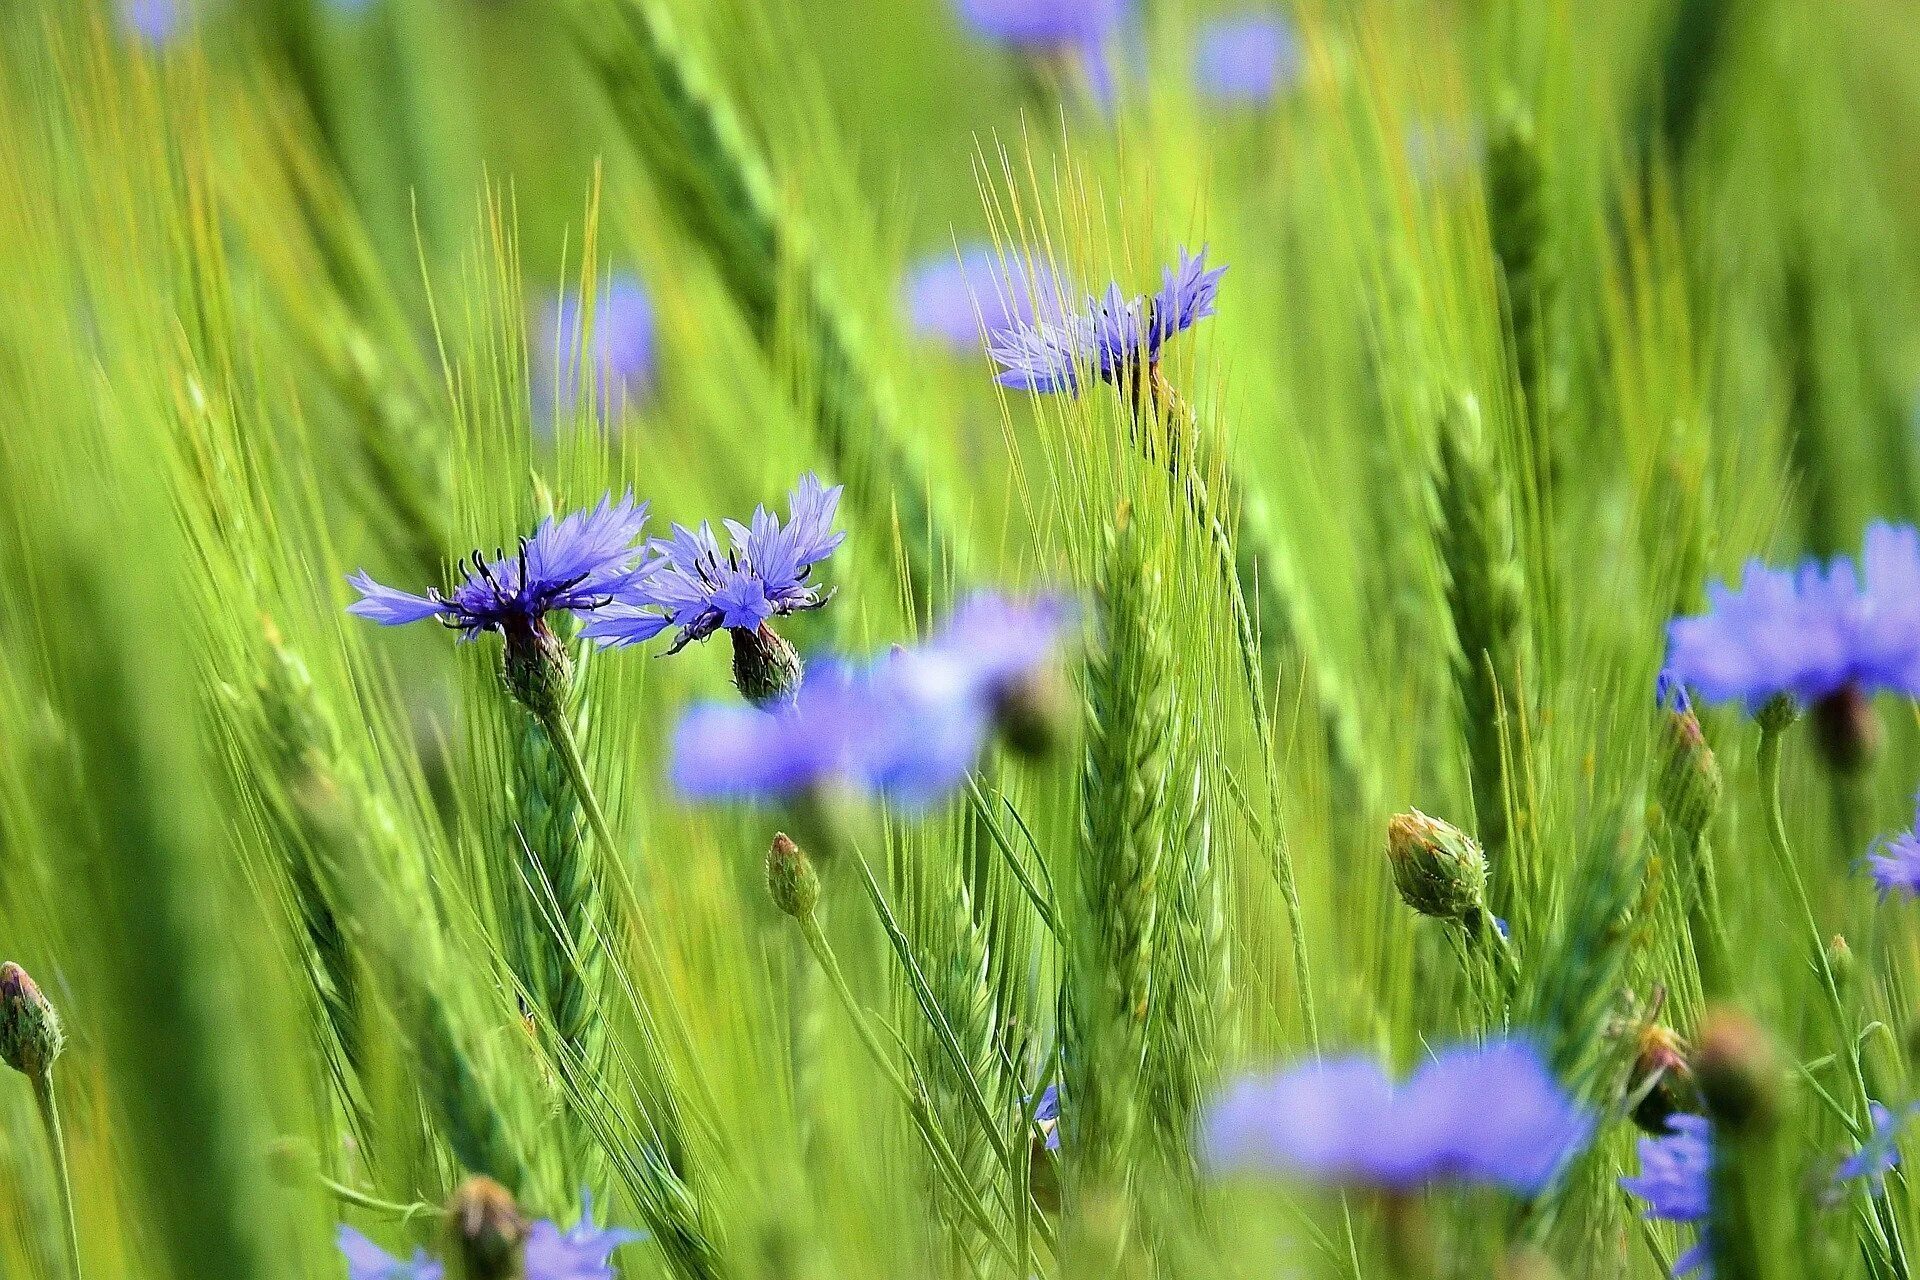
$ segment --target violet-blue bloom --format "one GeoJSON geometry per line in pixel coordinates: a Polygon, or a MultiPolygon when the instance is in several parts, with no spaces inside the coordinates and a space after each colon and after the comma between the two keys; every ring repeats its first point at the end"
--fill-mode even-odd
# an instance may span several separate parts
{"type": "Polygon", "coordinates": [[[959,350],[977,350],[983,341],[1010,328],[1031,323],[1036,313],[1059,315],[1065,292],[1059,279],[1045,261],[1034,263],[1031,272],[1025,259],[1016,254],[1004,258],[991,244],[975,243],[962,247],[957,256],[953,252],[937,253],[921,261],[910,272],[903,289],[906,306],[916,330],[959,350]]]}
{"type": "Polygon", "coordinates": [[[423,596],[380,585],[361,570],[347,579],[362,595],[347,612],[388,626],[436,619],[470,639],[489,629],[514,638],[539,630],[549,612],[566,612],[583,619],[608,606],[616,594],[635,585],[649,573],[648,565],[634,566],[644,550],[639,544],[649,507],[628,494],[617,504],[608,495],[594,508],[542,521],[532,538],[521,538],[517,552],[486,559],[474,551],[466,578],[447,596],[434,589],[423,596]]]}
{"type": "Polygon", "coordinates": [[[1046,393],[1078,392],[1083,367],[1107,382],[1133,387],[1143,372],[1156,366],[1166,342],[1214,313],[1219,280],[1226,268],[1207,269],[1205,247],[1195,256],[1181,248],[1177,265],[1163,270],[1162,288],[1151,296],[1127,298],[1115,282],[1102,297],[1089,297],[1083,309],[1060,319],[1043,318],[1002,332],[990,343],[990,353],[1002,369],[997,381],[1010,388],[1046,393]]]}
{"type": "Polygon", "coordinates": [[[170,42],[184,31],[192,17],[185,0],[121,0],[120,11],[122,22],[126,29],[149,45],[157,48],[170,42]]]}
{"type": "MultiPolygon", "coordinates": [[[[610,1256],[619,1246],[647,1238],[643,1232],[595,1226],[589,1198],[576,1225],[564,1230],[549,1220],[533,1222],[526,1241],[524,1260],[524,1280],[615,1280],[610,1256]]],[[[417,1246],[410,1260],[396,1259],[353,1228],[343,1226],[338,1229],[338,1245],[347,1264],[348,1280],[443,1280],[445,1267],[417,1246]]]]}
{"type": "Polygon", "coordinates": [[[1809,558],[1795,571],[1770,568],[1756,559],[1749,561],[1738,589],[1716,582],[1709,589],[1708,612],[1676,619],[1670,624],[1666,676],[1708,701],[1741,701],[1751,710],[1784,693],[1807,706],[1851,687],[1866,693],[1884,690],[1920,697],[1920,534],[1911,526],[1876,523],[1868,529],[1858,566],[1847,556],[1824,563],[1809,558]]]}
{"type": "Polygon", "coordinates": [[[754,632],[771,618],[822,607],[831,596],[810,583],[812,568],[831,554],[846,537],[833,527],[842,487],[825,488],[811,472],[801,478],[789,497],[789,518],[785,525],[763,506],[756,508],[750,527],[731,520],[725,522],[731,545],[724,555],[709,523],[691,529],[676,523],[671,539],[650,544],[656,557],[633,579],[611,607],[601,609],[581,634],[611,648],[642,642],[672,627],[679,631],[667,652],[673,653],[720,630],[754,632]]]}
{"type": "Polygon", "coordinates": [[[1870,1195],[1877,1197],[1884,1195],[1886,1174],[1899,1165],[1900,1157],[1897,1142],[1899,1130],[1915,1109],[1908,1107],[1896,1112],[1877,1102],[1870,1102],[1871,1130],[1861,1147],[1841,1163],[1835,1174],[1836,1183],[1866,1179],[1870,1195]]]}
{"type": "Polygon", "coordinates": [[[1051,1151],[1060,1150],[1062,1145],[1060,1122],[1060,1097],[1058,1084],[1050,1084],[1042,1093],[1036,1105],[1033,1120],[1044,1135],[1044,1149],[1051,1151]]]}
{"type": "Polygon", "coordinates": [[[590,325],[586,324],[580,291],[569,289],[554,296],[540,315],[542,360],[535,373],[544,406],[571,412],[578,400],[582,360],[587,364],[594,404],[602,415],[612,417],[627,405],[643,403],[652,393],[656,371],[656,319],[651,295],[637,275],[625,271],[613,273],[595,292],[590,325]]]}
{"type": "Polygon", "coordinates": [[[1538,1194],[1591,1137],[1594,1119],[1557,1084],[1535,1044],[1519,1038],[1445,1049],[1397,1085],[1372,1058],[1353,1056],[1315,1061],[1272,1074],[1244,1077],[1211,1107],[1204,1123],[1203,1149],[1215,1169],[1256,1169],[1292,1173],[1328,1183],[1357,1183],[1404,1191],[1437,1179],[1494,1185],[1525,1195],[1538,1194]]]}
{"type": "Polygon", "coordinates": [[[1920,897],[1920,809],[1917,809],[1915,827],[1890,838],[1878,842],[1868,856],[1870,871],[1883,899],[1896,892],[1908,898],[1920,897]]]}
{"type": "Polygon", "coordinates": [[[1132,0],[956,0],[960,15],[976,32],[988,38],[1012,44],[1041,47],[1100,42],[1116,30],[1128,14],[1132,0]]]}
{"type": "Polygon", "coordinates": [[[1216,20],[1200,28],[1195,53],[1195,83],[1202,95],[1225,104],[1263,104],[1271,101],[1298,78],[1300,61],[1296,32],[1281,14],[1255,12],[1216,20]]]}
{"type": "Polygon", "coordinates": [[[963,781],[986,745],[1002,701],[1021,681],[1051,659],[1073,616],[1071,604],[1054,596],[1021,603],[991,594],[970,598],[923,646],[895,649],[864,664],[818,661],[791,701],[766,709],[717,702],[694,707],[684,716],[674,734],[671,774],[681,792],[699,798],[763,799],[828,788],[881,796],[913,807],[935,803],[963,781]]]}
{"type": "MultiPolygon", "coordinates": [[[[1641,1170],[1638,1177],[1620,1179],[1623,1190],[1647,1203],[1646,1218],[1681,1223],[1703,1224],[1709,1216],[1713,1147],[1710,1123],[1703,1117],[1679,1112],[1668,1119],[1668,1134],[1640,1139],[1638,1146],[1641,1170]]],[[[1697,1243],[1676,1261],[1673,1274],[1682,1276],[1706,1265],[1708,1250],[1704,1225],[1697,1243]]]]}

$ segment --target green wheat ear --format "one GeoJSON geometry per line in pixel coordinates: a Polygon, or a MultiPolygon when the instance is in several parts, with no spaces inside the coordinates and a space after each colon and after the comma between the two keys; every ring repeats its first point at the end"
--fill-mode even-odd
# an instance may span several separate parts
{"type": "Polygon", "coordinates": [[[1510,498],[1484,432],[1477,403],[1470,395],[1454,394],[1443,408],[1438,426],[1438,464],[1435,476],[1436,528],[1456,644],[1453,660],[1467,740],[1478,837],[1494,869],[1494,913],[1511,917],[1515,869],[1504,864],[1509,848],[1509,807],[1522,801],[1512,770],[1523,738],[1513,729],[1527,716],[1525,584],[1515,543],[1510,498]]]}
{"type": "Polygon", "coordinates": [[[1151,1010],[1166,841],[1172,722],[1170,653],[1164,624],[1165,585],[1129,512],[1124,510],[1108,532],[1096,590],[1104,638],[1089,653],[1086,666],[1086,725],[1081,787],[1081,836],[1078,861],[1080,925],[1075,941],[1070,1034],[1065,1036],[1065,1095],[1085,1133],[1085,1145],[1074,1153],[1078,1180],[1101,1193],[1120,1189],[1134,1146],[1141,1107],[1141,1071],[1151,1010]]]}
{"type": "Polygon", "coordinates": [[[617,116],[687,234],[705,250],[761,344],[772,354],[783,337],[783,294],[797,292],[800,336],[818,398],[817,420],[820,442],[867,528],[881,535],[898,528],[916,611],[928,618],[940,576],[966,566],[957,533],[936,507],[932,488],[906,444],[894,411],[865,354],[860,322],[841,300],[798,212],[777,199],[768,167],[726,97],[714,85],[658,0],[567,0],[568,24],[583,55],[602,81],[617,116]]]}

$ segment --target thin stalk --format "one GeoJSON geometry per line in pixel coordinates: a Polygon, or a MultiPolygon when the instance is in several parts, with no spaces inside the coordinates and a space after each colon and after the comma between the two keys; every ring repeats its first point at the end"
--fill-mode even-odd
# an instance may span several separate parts
{"type": "Polygon", "coordinates": [[[540,716],[541,723],[562,762],[594,834],[608,859],[619,860],[618,848],[590,780],[575,737],[565,715],[540,716]]]}
{"type": "Polygon", "coordinates": [[[66,1147],[50,1070],[32,1076],[32,1088],[56,1171],[67,1228],[67,1243],[70,1272],[73,1280],[82,1280],[82,1266],[78,1242],[77,1225],[66,1147]]]}
{"type": "Polygon", "coordinates": [[[796,918],[806,942],[840,999],[869,1054],[907,1106],[944,1176],[950,1181],[958,1199],[993,1247],[1011,1264],[1017,1260],[979,1200],[945,1137],[940,1133],[926,1099],[903,1078],[878,1039],[844,977],[833,952],[820,929],[817,919],[811,913],[796,918]]]}

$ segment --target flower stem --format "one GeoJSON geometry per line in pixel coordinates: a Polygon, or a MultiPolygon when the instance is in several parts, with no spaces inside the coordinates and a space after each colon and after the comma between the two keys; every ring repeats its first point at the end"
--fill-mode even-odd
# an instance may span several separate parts
{"type": "MultiPolygon", "coordinates": [[[[1816,968],[1843,1051],[1862,1117],[1867,1116],[1870,1100],[1861,1065],[1858,1046],[1811,902],[1786,832],[1781,804],[1780,774],[1784,732],[1792,721],[1784,717],[1772,717],[1762,712],[1762,733],[1758,755],[1758,771],[1764,800],[1770,846],[1794,894],[1799,907],[1816,968]]],[[[1856,1119],[1850,1122],[1857,1136],[1865,1132],[1856,1119]]]]}
{"type": "Polygon", "coordinates": [[[814,915],[810,913],[796,918],[808,946],[837,993],[870,1056],[906,1104],[944,1176],[949,1180],[960,1202],[988,1240],[1009,1264],[1015,1262],[1014,1256],[971,1185],[949,1143],[938,1128],[923,1092],[912,1087],[892,1062],[854,996],[814,915]]]}
{"type": "Polygon", "coordinates": [[[618,859],[618,848],[590,781],[575,737],[565,714],[538,717],[541,724],[561,761],[596,838],[609,859],[618,859]]]}
{"type": "Polygon", "coordinates": [[[55,1166],[67,1229],[67,1245],[71,1280],[82,1280],[82,1267],[78,1242],[77,1221],[71,1187],[69,1167],[57,1102],[52,1083],[51,1070],[46,1070],[32,1077],[33,1091],[55,1166]]]}

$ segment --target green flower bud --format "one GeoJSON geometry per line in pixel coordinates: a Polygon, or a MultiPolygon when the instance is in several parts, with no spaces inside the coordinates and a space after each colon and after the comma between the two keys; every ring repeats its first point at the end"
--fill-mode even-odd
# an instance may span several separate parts
{"type": "Polygon", "coordinates": [[[1484,914],[1487,868],[1483,851],[1471,837],[1449,824],[1414,810],[1394,816],[1389,823],[1388,855],[1397,887],[1405,903],[1421,914],[1474,927],[1484,914]]]}
{"type": "Polygon", "coordinates": [[[1785,731],[1799,718],[1799,707],[1791,695],[1783,693],[1775,696],[1762,705],[1755,716],[1763,732],[1778,734],[1785,731]]]}
{"type": "Polygon", "coordinates": [[[542,618],[523,629],[506,632],[502,663],[503,679],[510,693],[542,724],[552,724],[564,720],[571,697],[573,674],[572,661],[565,645],[542,618]]]}
{"type": "Polygon", "coordinates": [[[771,842],[766,861],[766,873],[769,892],[774,902],[782,912],[796,919],[804,919],[812,915],[820,898],[820,882],[811,860],[786,833],[777,833],[771,842]]]}
{"type": "Polygon", "coordinates": [[[529,1225],[508,1190],[486,1177],[474,1177],[461,1184],[448,1203],[448,1246],[446,1253],[449,1280],[524,1280],[524,1254],[529,1225]]]}
{"type": "Polygon", "coordinates": [[[1059,668],[1049,662],[1008,687],[995,703],[995,722],[1007,745],[1016,753],[1030,759],[1044,759],[1059,743],[1065,726],[1071,715],[1071,692],[1059,668]]]}
{"type": "Polygon", "coordinates": [[[1660,799],[1670,819],[1682,830],[1696,836],[1710,825],[1719,808],[1723,792],[1723,779],[1714,753],[1706,742],[1698,719],[1690,708],[1683,706],[1665,712],[1664,763],[1658,782],[1660,799]]]}
{"type": "Polygon", "coordinates": [[[750,631],[739,628],[729,629],[733,650],[732,662],[734,681],[742,696],[755,705],[765,707],[791,700],[799,690],[803,677],[802,662],[794,646],[763,622],[757,629],[750,631]]]}
{"type": "Polygon", "coordinates": [[[1717,1125],[1734,1134],[1758,1132],[1770,1126],[1778,1112],[1781,1070],[1771,1038],[1755,1020],[1740,1011],[1722,1007],[1708,1012],[1701,1023],[1694,1063],[1695,1073],[1708,1114],[1717,1125]]]}
{"type": "Polygon", "coordinates": [[[27,973],[16,963],[8,962],[0,966],[0,1058],[15,1070],[37,1080],[48,1075],[64,1044],[64,1034],[56,1011],[27,973]]]}

